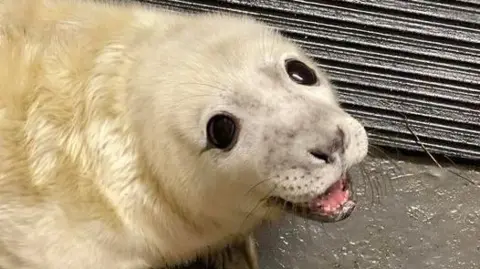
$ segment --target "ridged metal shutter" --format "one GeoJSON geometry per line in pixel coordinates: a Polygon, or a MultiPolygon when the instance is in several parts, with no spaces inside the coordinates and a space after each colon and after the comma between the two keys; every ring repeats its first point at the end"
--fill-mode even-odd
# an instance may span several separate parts
{"type": "Polygon", "coordinates": [[[150,0],[140,0],[171,9],[191,12],[218,10],[251,15],[281,30],[308,51],[331,76],[340,94],[341,102],[346,109],[365,124],[372,144],[417,151],[423,151],[405,123],[404,115],[408,118],[409,126],[430,152],[455,157],[480,160],[480,0],[381,0],[332,0],[328,1],[276,0],[220,0],[216,1],[150,0]]]}

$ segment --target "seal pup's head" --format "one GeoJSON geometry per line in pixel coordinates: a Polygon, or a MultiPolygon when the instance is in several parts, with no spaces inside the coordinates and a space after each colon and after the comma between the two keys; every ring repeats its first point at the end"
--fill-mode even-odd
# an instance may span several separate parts
{"type": "Polygon", "coordinates": [[[143,49],[144,53],[131,81],[133,116],[142,141],[142,149],[151,168],[170,196],[170,200],[183,209],[194,222],[214,224],[218,227],[239,225],[249,219],[252,225],[263,219],[270,212],[287,208],[294,209],[305,217],[322,221],[333,221],[343,219],[349,215],[354,204],[350,199],[348,170],[366,156],[368,144],[364,127],[340,107],[326,74],[317,68],[315,62],[296,45],[272,29],[252,19],[218,15],[193,15],[185,19],[165,24],[143,49]]]}

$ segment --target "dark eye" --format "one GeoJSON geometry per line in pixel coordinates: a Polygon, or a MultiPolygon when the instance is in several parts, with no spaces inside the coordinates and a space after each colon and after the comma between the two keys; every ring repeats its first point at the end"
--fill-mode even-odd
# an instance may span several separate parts
{"type": "Polygon", "coordinates": [[[285,67],[287,73],[292,80],[297,83],[303,85],[311,86],[317,83],[318,80],[315,71],[313,70],[304,63],[298,60],[292,59],[286,60],[285,67]]]}
{"type": "Polygon", "coordinates": [[[236,122],[231,116],[223,114],[219,114],[214,116],[208,121],[207,126],[207,138],[209,143],[213,146],[220,149],[226,150],[231,149],[236,141],[237,135],[237,127],[236,122]]]}

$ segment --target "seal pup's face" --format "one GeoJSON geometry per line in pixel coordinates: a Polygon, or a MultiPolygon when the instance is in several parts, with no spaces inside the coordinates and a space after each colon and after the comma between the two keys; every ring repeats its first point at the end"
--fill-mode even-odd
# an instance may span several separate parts
{"type": "Polygon", "coordinates": [[[340,107],[327,77],[301,49],[274,31],[247,19],[235,19],[224,17],[208,17],[195,21],[196,29],[187,31],[181,27],[174,40],[162,45],[155,45],[158,53],[149,55],[149,62],[141,76],[151,76],[143,88],[156,91],[154,95],[147,94],[144,104],[153,111],[141,123],[148,137],[145,147],[152,163],[164,177],[165,182],[172,181],[171,192],[190,202],[197,213],[213,217],[220,223],[229,220],[238,221],[246,217],[261,219],[272,209],[289,209],[307,218],[323,221],[338,221],[348,216],[355,204],[351,199],[349,169],[365,157],[368,145],[366,132],[360,123],[349,115],[340,107]],[[223,30],[214,31],[221,24],[223,30]],[[168,141],[158,137],[168,137],[168,141]]]}

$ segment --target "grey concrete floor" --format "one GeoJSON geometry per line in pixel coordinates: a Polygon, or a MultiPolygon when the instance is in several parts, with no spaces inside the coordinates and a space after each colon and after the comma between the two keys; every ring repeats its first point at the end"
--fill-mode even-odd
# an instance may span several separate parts
{"type": "Polygon", "coordinates": [[[454,173],[439,168],[430,161],[422,159],[396,159],[368,158],[362,166],[354,170],[359,205],[349,219],[333,224],[320,224],[289,215],[280,221],[263,227],[257,235],[260,251],[260,264],[262,269],[292,268],[311,269],[349,268],[356,269],[380,269],[396,268],[421,269],[425,268],[446,269],[480,269],[480,188],[453,173],[459,174],[480,185],[480,166],[455,166],[450,168],[454,173]]]}

